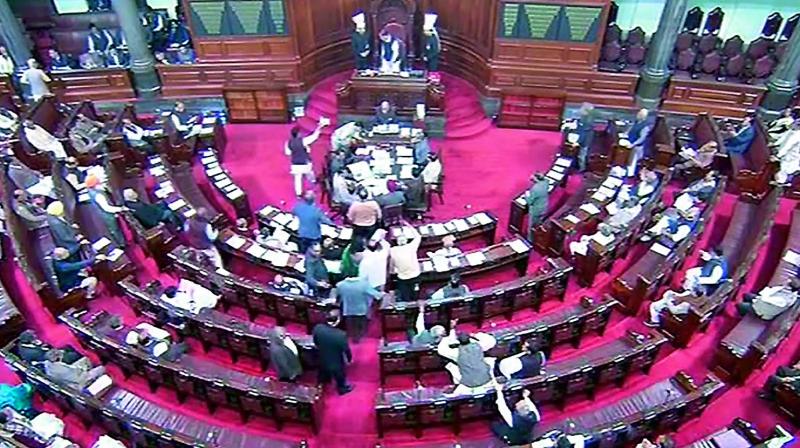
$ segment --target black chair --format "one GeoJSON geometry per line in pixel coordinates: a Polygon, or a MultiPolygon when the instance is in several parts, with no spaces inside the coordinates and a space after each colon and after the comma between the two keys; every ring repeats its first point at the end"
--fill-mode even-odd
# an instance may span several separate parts
{"type": "Polygon", "coordinates": [[[383,207],[383,222],[385,227],[397,226],[401,224],[403,220],[403,204],[394,204],[383,207]]]}

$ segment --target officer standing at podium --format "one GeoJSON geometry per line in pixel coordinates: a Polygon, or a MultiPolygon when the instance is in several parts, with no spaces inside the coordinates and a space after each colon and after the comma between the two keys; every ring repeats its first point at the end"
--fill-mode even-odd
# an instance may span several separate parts
{"type": "Polygon", "coordinates": [[[434,72],[438,71],[439,57],[441,50],[441,42],[437,31],[435,27],[438,15],[434,13],[426,13],[423,27],[424,41],[424,47],[423,58],[426,64],[427,70],[430,72],[434,72]]]}
{"type": "Polygon", "coordinates": [[[358,11],[352,18],[356,28],[352,34],[352,41],[351,43],[357,71],[365,70],[370,68],[370,63],[369,58],[371,51],[371,46],[369,37],[366,31],[366,16],[362,11],[358,11]]]}

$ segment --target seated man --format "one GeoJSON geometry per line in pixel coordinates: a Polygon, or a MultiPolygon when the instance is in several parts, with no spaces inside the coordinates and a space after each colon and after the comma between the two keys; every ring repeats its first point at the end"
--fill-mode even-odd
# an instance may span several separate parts
{"type": "MultiPolygon", "coordinates": [[[[409,330],[409,339],[412,345],[419,346],[437,345],[446,334],[445,328],[441,325],[435,325],[429,328],[426,328],[425,323],[425,301],[419,301],[419,311],[414,328],[409,330]]],[[[457,321],[451,322],[451,327],[454,327],[457,321]]]]}
{"type": "Polygon", "coordinates": [[[121,49],[113,48],[108,51],[106,55],[105,62],[107,67],[116,68],[127,68],[130,62],[130,58],[129,54],[121,49]]]}
{"type": "Polygon", "coordinates": [[[459,297],[467,295],[470,291],[469,287],[461,283],[461,277],[459,273],[453,273],[450,278],[450,281],[431,295],[431,300],[440,300],[455,297],[459,297]]]}
{"type": "Polygon", "coordinates": [[[584,256],[587,255],[590,242],[593,240],[602,242],[603,245],[607,244],[613,240],[616,230],[606,223],[600,223],[597,228],[597,231],[593,234],[584,234],[578,239],[569,243],[569,250],[571,254],[584,256]]]}
{"type": "Polygon", "coordinates": [[[630,197],[643,198],[648,197],[655,192],[659,184],[659,177],[655,172],[646,168],[642,168],[639,174],[639,182],[633,187],[629,193],[630,197]]]}
{"type": "Polygon", "coordinates": [[[115,43],[113,36],[107,29],[100,30],[94,23],[90,23],[89,28],[90,32],[87,36],[87,53],[92,54],[99,54],[103,55],[114,47],[115,43]]]}
{"type": "Polygon", "coordinates": [[[73,148],[77,151],[85,154],[93,152],[105,152],[100,149],[107,135],[102,132],[103,126],[101,123],[91,120],[80,114],[76,120],[73,126],[68,132],[69,138],[73,148]]]}
{"type": "Polygon", "coordinates": [[[332,197],[333,202],[349,208],[353,203],[359,200],[356,193],[358,184],[347,178],[346,171],[340,171],[333,174],[332,187],[333,188],[332,197]]]}
{"type": "Polygon", "coordinates": [[[774,400],[775,396],[775,390],[779,384],[784,384],[797,393],[800,393],[800,362],[791,366],[782,366],[777,369],[776,374],[770,376],[765,384],[763,391],[759,393],[759,397],[768,400],[774,400]]]}
{"type": "Polygon", "coordinates": [[[187,279],[181,279],[176,287],[167,287],[159,299],[171,305],[196,314],[207,308],[211,309],[215,308],[221,295],[215,293],[204,287],[187,279]]]}
{"type": "Polygon", "coordinates": [[[703,178],[694,182],[683,191],[695,197],[694,198],[700,201],[704,201],[710,198],[713,193],[716,189],[718,182],[717,177],[717,173],[713,171],[707,173],[703,178]]]}
{"type": "Polygon", "coordinates": [[[43,227],[47,225],[47,216],[45,211],[29,197],[25,190],[18,189],[14,191],[14,197],[12,201],[12,206],[14,211],[19,217],[23,219],[26,226],[32,229],[43,227]]]}
{"type": "Polygon", "coordinates": [[[395,110],[388,101],[383,100],[380,104],[376,112],[375,116],[373,120],[373,125],[386,125],[396,123],[398,122],[398,118],[395,110]]]}
{"type": "MultiPolygon", "coordinates": [[[[14,438],[18,437],[34,441],[34,446],[49,446],[50,439],[38,433],[34,424],[31,419],[9,407],[5,407],[0,410],[0,426],[3,432],[12,434],[14,438]]],[[[63,434],[63,422],[52,414],[42,413],[41,415],[48,415],[59,422],[63,434]]],[[[58,437],[57,433],[54,437],[58,437]]]]}
{"type": "Polygon", "coordinates": [[[85,288],[87,297],[89,299],[93,298],[98,282],[97,277],[89,276],[86,272],[87,268],[93,265],[95,259],[100,260],[106,259],[103,255],[97,255],[97,257],[80,260],[78,253],[71,253],[68,249],[61,247],[56,247],[53,251],[53,268],[58,284],[60,290],[65,293],[75,288],[85,288]]]}
{"type": "Polygon", "coordinates": [[[720,284],[728,278],[728,264],[720,248],[712,248],[709,252],[701,251],[701,258],[703,265],[687,270],[683,286],[683,290],[690,291],[697,295],[710,295],[716,288],[720,284]]]}
{"type": "Polygon", "coordinates": [[[403,185],[397,181],[389,180],[387,184],[388,193],[380,195],[375,197],[375,200],[382,208],[390,206],[405,205],[406,199],[403,191],[403,185]]]}
{"type": "Polygon", "coordinates": [[[71,63],[68,57],[58,52],[55,48],[51,48],[48,53],[50,72],[61,71],[66,71],[72,69],[71,63]]]}
{"type": "Polygon", "coordinates": [[[728,137],[724,139],[725,145],[729,155],[744,155],[749,149],[756,136],[755,129],[752,122],[753,117],[749,115],[743,119],[738,131],[731,128],[728,132],[728,137]]]}
{"type": "Polygon", "coordinates": [[[63,159],[67,157],[63,144],[54,136],[46,130],[31,120],[27,119],[23,121],[23,132],[26,139],[34,148],[40,151],[51,153],[57,159],[63,159]]]}
{"type": "Polygon", "coordinates": [[[125,139],[128,144],[135,149],[140,150],[150,155],[154,154],[154,149],[150,138],[154,136],[157,132],[152,130],[146,130],[136,124],[129,118],[124,118],[122,121],[122,131],[125,139]]]}
{"type": "Polygon", "coordinates": [[[485,358],[484,353],[496,345],[496,340],[492,335],[484,333],[476,333],[472,335],[465,333],[457,333],[454,325],[449,334],[440,341],[437,347],[437,354],[451,361],[445,367],[452,375],[454,383],[459,385],[451,392],[456,395],[469,393],[481,390],[485,387],[491,385],[492,379],[492,371],[495,360],[494,358],[485,358]]]}
{"type": "Polygon", "coordinates": [[[360,136],[363,130],[362,126],[359,122],[351,121],[337,128],[331,135],[331,147],[333,151],[349,151],[353,146],[362,140],[360,136]]]}
{"type": "Polygon", "coordinates": [[[4,140],[9,138],[14,135],[17,129],[18,129],[19,119],[18,115],[12,111],[3,107],[0,107],[0,140],[4,140]]]}
{"type": "Polygon", "coordinates": [[[766,321],[771,321],[794,305],[797,300],[798,289],[800,289],[800,279],[794,277],[780,285],[764,287],[758,294],[746,293],[743,297],[743,301],[737,305],[737,312],[742,316],[752,313],[759,318],[766,321]]]}
{"type": "Polygon", "coordinates": [[[182,355],[188,351],[188,347],[186,343],[175,343],[171,342],[169,333],[164,330],[144,322],[139,324],[128,332],[124,340],[128,345],[140,347],[149,354],[157,358],[162,358],[167,361],[174,362],[178,360],[182,355]]]}
{"type": "Polygon", "coordinates": [[[800,171],[800,118],[793,123],[791,129],[782,135],[775,143],[776,150],[774,157],[780,164],[780,168],[775,176],[775,180],[779,183],[784,184],[788,183],[791,178],[800,171]]]}
{"type": "Polygon", "coordinates": [[[273,289],[279,291],[297,295],[309,295],[309,290],[308,285],[297,279],[289,277],[285,277],[279,274],[275,276],[273,280],[268,285],[273,289]]]}
{"type": "Polygon", "coordinates": [[[63,358],[63,350],[53,348],[47,352],[44,367],[45,374],[52,380],[63,385],[80,389],[84,389],[106,373],[104,366],[93,367],[91,362],[88,358],[84,357],[72,363],[66,363],[63,358]]]}
{"type": "Polygon", "coordinates": [[[461,255],[463,253],[462,250],[455,245],[456,240],[454,236],[450,235],[447,235],[442,238],[443,247],[433,252],[429,252],[428,255],[430,257],[434,257],[438,256],[445,257],[452,257],[461,255]]]}
{"type": "Polygon", "coordinates": [[[196,55],[193,49],[186,47],[181,47],[174,52],[173,63],[176,64],[193,64],[196,59],[196,55]]]}
{"type": "Polygon", "coordinates": [[[335,261],[341,261],[343,256],[344,248],[336,244],[332,238],[328,237],[324,237],[321,244],[322,248],[322,257],[324,260],[335,261]]]}
{"type": "Polygon", "coordinates": [[[521,379],[534,377],[540,375],[546,362],[546,357],[544,353],[537,348],[533,340],[529,339],[525,343],[522,351],[518,354],[507,357],[501,360],[496,364],[495,373],[495,377],[504,376],[509,380],[514,379],[521,379]]]}
{"type": "Polygon", "coordinates": [[[684,315],[688,313],[691,305],[687,302],[683,302],[679,299],[693,295],[691,291],[686,291],[679,293],[672,290],[667,290],[662,296],[661,300],[653,301],[650,305],[649,309],[650,315],[650,319],[644,323],[650,327],[659,327],[661,323],[661,313],[666,310],[670,311],[673,315],[684,315]]]}
{"type": "Polygon", "coordinates": [[[182,48],[190,49],[192,44],[191,40],[191,36],[186,26],[181,21],[172,19],[169,22],[169,34],[167,40],[167,48],[172,50],[177,49],[184,49],[182,48]]]}
{"type": "Polygon", "coordinates": [[[54,201],[48,205],[46,211],[48,228],[55,246],[65,248],[71,253],[77,253],[80,247],[80,244],[84,244],[84,239],[77,233],[77,227],[67,221],[63,204],[59,201],[54,201]]]}
{"type": "Polygon", "coordinates": [[[428,162],[423,169],[420,176],[425,184],[434,184],[439,182],[442,172],[442,164],[438,156],[434,153],[430,153],[428,158],[428,162]]]}
{"type": "Polygon", "coordinates": [[[642,211],[642,207],[639,201],[634,197],[623,202],[621,207],[617,208],[612,208],[609,212],[610,216],[605,222],[614,234],[621,232],[626,231],[629,225],[642,211]]]}
{"type": "Polygon", "coordinates": [[[524,388],[522,394],[522,399],[516,403],[513,412],[509,407],[504,396],[502,384],[495,383],[495,388],[497,397],[496,402],[502,421],[493,423],[491,428],[493,433],[501,440],[510,445],[519,445],[530,444],[533,440],[533,431],[537,423],[541,420],[541,416],[536,406],[530,399],[530,391],[524,388]]]}
{"type": "Polygon", "coordinates": [[[147,230],[155,227],[162,223],[170,225],[177,229],[182,227],[182,221],[180,215],[171,210],[165,203],[161,202],[157,204],[148,204],[139,200],[138,193],[132,189],[125,189],[123,192],[124,203],[125,207],[129,208],[135,217],[147,230]]]}
{"type": "Polygon", "coordinates": [[[693,227],[700,215],[700,210],[695,206],[693,206],[685,211],[672,207],[668,209],[662,214],[656,217],[656,223],[648,229],[641,239],[646,242],[663,235],[669,238],[675,243],[680,242],[690,234],[693,227]]]}
{"type": "Polygon", "coordinates": [[[787,131],[791,130],[792,126],[795,121],[795,117],[793,116],[793,112],[791,108],[787,108],[782,113],[780,117],[772,121],[767,128],[767,131],[770,141],[774,141],[782,137],[787,131]]]}
{"type": "Polygon", "coordinates": [[[695,151],[690,148],[683,148],[679,153],[679,157],[681,157],[682,161],[675,165],[675,171],[684,171],[690,169],[694,169],[705,170],[710,169],[719,150],[717,142],[712,140],[703,145],[695,151]]]}
{"type": "Polygon", "coordinates": [[[432,151],[430,146],[430,142],[426,136],[414,145],[414,162],[417,164],[423,164],[428,158],[432,151]]]}

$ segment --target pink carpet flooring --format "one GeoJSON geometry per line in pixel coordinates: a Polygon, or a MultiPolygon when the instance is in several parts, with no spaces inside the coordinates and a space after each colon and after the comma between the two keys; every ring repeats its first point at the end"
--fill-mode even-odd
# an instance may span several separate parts
{"type": "MultiPolygon", "coordinates": [[[[453,137],[433,143],[443,155],[446,176],[444,204],[436,202],[430,215],[434,221],[460,216],[486,208],[500,218],[498,237],[504,236],[510,200],[526,187],[531,171],[548,169],[561,137],[556,133],[494,128],[478,114],[477,95],[460,80],[448,78],[448,115],[453,137]]],[[[246,431],[289,440],[308,438],[312,447],[339,448],[372,448],[377,441],[373,404],[379,387],[376,349],[379,342],[378,322],[372,322],[368,337],[354,347],[355,362],[348,370],[349,379],[356,387],[353,392],[341,398],[330,388],[326,391],[321,433],[313,437],[306,428],[290,426],[279,432],[267,420],[255,419],[245,426],[246,431]]],[[[289,208],[294,201],[288,161],[281,150],[291,125],[228,125],[229,144],[224,163],[237,183],[247,192],[254,211],[269,203],[289,208]]],[[[606,388],[593,401],[575,397],[562,412],[551,406],[542,406],[545,422],[597,409],[682,370],[700,378],[709,371],[714,349],[737,320],[731,308],[714,320],[705,333],[697,336],[687,349],[665,348],[649,375],[635,374],[622,389],[606,388]]],[[[755,394],[776,367],[796,359],[800,328],[796,328],[762,370],[755,373],[744,387],[729,389],[711,404],[701,418],[686,423],[676,435],[680,446],[708,434],[742,416],[764,431],[779,423],[796,430],[755,394]]],[[[1,277],[32,326],[53,344],[77,341],[47,313],[14,264],[4,262],[1,277]]],[[[123,386],[174,410],[226,426],[241,428],[236,413],[223,409],[211,416],[199,400],[180,405],[172,392],[163,389],[151,394],[142,378],[123,379],[118,369],[111,367],[112,377],[123,386]]],[[[784,202],[771,233],[742,292],[761,287],[768,278],[785,241],[793,203],[784,202]]],[[[589,336],[578,349],[558,348],[553,355],[557,359],[583,353],[633,329],[642,329],[643,314],[631,318],[615,313],[604,336],[589,336]]],[[[584,295],[600,296],[620,273],[642,252],[639,247],[617,262],[610,273],[600,274],[593,288],[583,289],[571,282],[565,302],[574,303],[584,295]]],[[[336,103],[331,98],[335,78],[321,85],[312,95],[308,118],[299,123],[306,129],[321,115],[332,116],[336,103]]],[[[390,432],[382,442],[383,446],[409,447],[419,443],[455,440],[447,428],[426,429],[422,442],[404,431],[390,432]]],[[[699,247],[711,245],[723,235],[736,198],[727,194],[718,206],[699,247]]],[[[75,416],[66,416],[68,435],[83,446],[89,446],[103,430],[94,426],[86,431],[75,416]]],[[[125,299],[105,294],[90,305],[95,309],[105,309],[121,314],[127,322],[136,319],[125,299]]],[[[230,367],[258,375],[257,362],[243,359],[234,365],[226,353],[214,349],[204,356],[230,367]]],[[[145,259],[139,249],[128,251],[142,269],[143,278],[159,277],[167,281],[175,280],[159,272],[152,261],[145,259]]],[[[465,426],[461,439],[488,437],[488,424],[478,423],[465,426]]],[[[475,287],[509,279],[514,274],[503,272],[469,282],[475,287]]],[[[312,147],[317,170],[329,145],[327,135],[312,147]]],[[[269,274],[237,262],[231,269],[265,279],[269,274]]],[[[411,378],[391,377],[386,388],[412,387],[411,378]]],[[[556,194],[554,202],[573,191],[581,180],[573,175],[565,190],[556,194]]],[[[434,374],[423,379],[424,384],[445,384],[448,378],[434,374]]],[[[0,381],[19,382],[7,367],[0,368],[0,381]]],[[[536,313],[526,312],[514,315],[514,323],[532,319],[536,313]]],[[[547,312],[562,305],[558,302],[547,302],[541,312],[547,312]]],[[[58,412],[51,403],[39,403],[46,410],[58,412]]],[[[539,256],[533,256],[531,269],[542,261],[539,256]]],[[[290,332],[303,332],[302,328],[290,325],[290,332]]],[[[689,268],[697,256],[696,251],[686,264],[689,268]]],[[[500,326],[508,324],[501,318],[495,322],[500,326]]],[[[271,320],[261,317],[258,321],[269,324],[271,320]]],[[[193,343],[194,352],[201,353],[199,346],[193,343]]],[[[313,382],[313,372],[306,379],[313,382]]]]}

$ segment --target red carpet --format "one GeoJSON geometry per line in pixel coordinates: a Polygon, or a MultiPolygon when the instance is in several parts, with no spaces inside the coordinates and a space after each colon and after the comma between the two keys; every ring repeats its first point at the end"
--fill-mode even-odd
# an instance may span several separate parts
{"type": "MultiPolygon", "coordinates": [[[[548,168],[560,142],[560,134],[534,131],[495,129],[487,120],[474,119],[478,96],[458,80],[448,79],[448,118],[454,118],[453,138],[434,142],[434,147],[443,154],[446,175],[444,204],[435,203],[431,215],[434,220],[462,216],[475,209],[488,209],[500,218],[498,237],[504,236],[510,200],[526,187],[531,172],[548,168]]],[[[270,203],[289,209],[294,200],[288,160],[283,154],[283,144],[291,125],[232,125],[227,128],[229,144],[224,163],[237,183],[247,191],[254,211],[270,203]]],[[[354,348],[355,363],[348,370],[349,379],[356,387],[352,393],[340,398],[330,387],[326,392],[321,432],[311,440],[311,446],[330,448],[372,448],[377,441],[373,407],[378,388],[377,347],[379,335],[377,322],[372,322],[368,338],[354,348]]],[[[715,319],[705,333],[697,336],[686,350],[665,349],[649,375],[635,374],[623,389],[603,389],[593,402],[577,396],[562,412],[549,405],[542,408],[544,419],[549,422],[571,414],[589,412],[683,370],[699,378],[710,370],[711,357],[720,340],[736,321],[731,309],[715,319]]],[[[753,376],[747,386],[731,389],[717,399],[701,417],[683,426],[677,435],[679,446],[706,435],[741,416],[765,431],[777,422],[796,430],[755,395],[767,376],[779,365],[793,360],[800,337],[800,329],[796,328],[764,368],[753,376]]],[[[6,261],[3,271],[3,281],[33,327],[52,343],[77,342],[45,311],[17,268],[6,261]]],[[[232,427],[240,427],[237,415],[224,409],[210,416],[200,402],[190,400],[186,405],[179,405],[173,393],[163,389],[152,395],[141,377],[124,381],[118,370],[111,368],[114,379],[142,396],[187,414],[232,427]]],[[[742,292],[762,286],[785,242],[792,204],[787,201],[781,208],[768,242],[762,250],[742,292]]],[[[615,313],[604,336],[588,336],[579,349],[559,348],[553,355],[557,359],[582,353],[622,335],[629,329],[642,329],[642,315],[632,318],[615,313]]],[[[612,272],[600,275],[593,289],[581,289],[572,281],[565,302],[574,304],[582,295],[601,295],[613,279],[642,252],[636,248],[623,260],[618,260],[612,272]]],[[[331,79],[312,94],[307,118],[300,123],[304,128],[311,127],[320,115],[334,116],[335,106],[331,95],[336,79],[331,79]]],[[[712,244],[723,235],[736,198],[727,194],[718,206],[698,248],[712,244]]],[[[383,446],[411,446],[424,441],[430,443],[455,439],[448,428],[426,429],[423,441],[406,432],[390,432],[382,442],[383,446]]],[[[289,427],[279,433],[267,420],[255,419],[244,430],[284,439],[296,439],[312,437],[307,428],[289,427]]],[[[91,304],[92,308],[109,310],[123,315],[127,321],[135,318],[124,298],[104,296],[91,304]]],[[[73,416],[67,419],[68,434],[84,446],[88,446],[102,431],[96,427],[86,433],[73,416]]],[[[245,360],[233,365],[227,354],[213,349],[206,357],[232,368],[255,374],[258,370],[256,362],[245,360]]],[[[143,269],[143,276],[170,279],[157,271],[152,260],[144,259],[139,249],[131,254],[143,269]]],[[[481,422],[464,427],[462,440],[489,436],[488,424],[481,422]]],[[[329,143],[326,136],[312,147],[317,173],[329,143]]],[[[251,266],[235,263],[231,269],[263,278],[269,275],[251,266]]],[[[505,272],[470,283],[475,286],[507,279],[513,274],[505,272]]],[[[412,385],[411,378],[390,378],[387,388],[404,388],[412,385]]],[[[426,384],[442,384],[448,380],[442,374],[423,379],[426,384]]],[[[534,318],[534,312],[514,315],[514,323],[534,318]]],[[[0,369],[0,379],[17,381],[7,369],[0,369]]],[[[575,175],[567,185],[567,194],[574,190],[579,181],[575,175]]],[[[561,306],[560,302],[547,302],[542,313],[561,306]]],[[[301,328],[289,325],[290,332],[302,332],[301,328]]],[[[695,252],[685,267],[690,267],[697,256],[695,252]]],[[[532,265],[542,262],[539,256],[533,256],[532,265]]],[[[509,324],[500,318],[496,323],[501,326],[509,324]]],[[[201,353],[199,346],[193,343],[195,353],[201,353]]],[[[270,323],[269,319],[261,317],[258,322],[270,323]]],[[[52,404],[44,404],[46,409],[53,410],[52,404]]],[[[305,379],[313,382],[312,372],[305,379]]]]}

